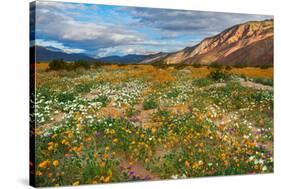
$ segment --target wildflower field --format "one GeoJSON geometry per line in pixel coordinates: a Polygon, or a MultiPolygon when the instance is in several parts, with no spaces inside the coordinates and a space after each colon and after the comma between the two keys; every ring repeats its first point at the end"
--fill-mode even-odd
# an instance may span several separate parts
{"type": "Polygon", "coordinates": [[[273,68],[264,69],[256,68],[237,68],[230,70],[214,70],[214,68],[185,66],[181,68],[171,67],[160,68],[149,65],[107,65],[91,68],[87,70],[81,69],[74,71],[46,71],[42,63],[36,73],[35,116],[36,120],[35,163],[36,186],[47,186],[73,185],[146,180],[170,179],[211,176],[264,173],[273,173],[273,68]]]}

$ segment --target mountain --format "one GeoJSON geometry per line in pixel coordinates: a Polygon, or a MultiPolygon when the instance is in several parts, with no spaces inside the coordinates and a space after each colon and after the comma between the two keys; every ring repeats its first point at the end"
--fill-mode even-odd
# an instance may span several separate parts
{"type": "Polygon", "coordinates": [[[155,62],[164,58],[168,56],[170,54],[166,53],[161,52],[148,56],[146,56],[145,59],[138,63],[145,64],[149,64],[151,62],[155,62]]]}
{"type": "Polygon", "coordinates": [[[32,52],[33,51],[35,47],[35,50],[36,62],[46,62],[51,61],[55,59],[62,59],[66,61],[73,61],[80,60],[93,61],[94,59],[84,54],[78,53],[70,53],[72,54],[61,52],[60,50],[56,49],[49,48],[38,46],[33,46],[31,47],[30,47],[32,52]]]}
{"type": "MultiPolygon", "coordinates": [[[[160,52],[160,53],[145,55],[141,55],[131,54],[123,56],[111,56],[99,58],[100,61],[114,63],[120,63],[124,64],[135,63],[147,63],[143,60],[153,60],[153,58],[158,57],[161,55],[167,54],[165,53],[160,52]]],[[[146,62],[148,63],[151,61],[146,62]]]]}
{"type": "Polygon", "coordinates": [[[39,62],[50,61],[54,59],[63,59],[66,61],[85,60],[90,61],[97,60],[103,62],[128,64],[132,63],[149,64],[157,63],[170,64],[177,64],[181,63],[188,64],[200,64],[207,65],[216,62],[229,65],[235,65],[239,64],[252,66],[261,65],[273,65],[273,19],[269,20],[259,21],[252,21],[241,24],[239,24],[229,28],[214,36],[210,37],[204,39],[196,45],[191,47],[187,47],[179,51],[172,53],[159,53],[147,55],[143,55],[131,54],[123,56],[111,56],[94,59],[84,54],[74,53],[71,54],[63,52],[60,49],[38,46],[30,48],[35,48],[36,56],[36,61],[39,62]]]}
{"type": "MultiPolygon", "coordinates": [[[[273,19],[269,20],[259,21],[253,21],[237,25],[227,29],[217,35],[205,39],[196,45],[192,47],[187,47],[184,49],[161,58],[162,62],[166,64],[177,64],[181,63],[192,64],[209,64],[214,62],[218,62],[231,65],[239,64],[250,65],[273,65],[273,19]]],[[[150,63],[154,63],[153,59],[150,63]]]]}

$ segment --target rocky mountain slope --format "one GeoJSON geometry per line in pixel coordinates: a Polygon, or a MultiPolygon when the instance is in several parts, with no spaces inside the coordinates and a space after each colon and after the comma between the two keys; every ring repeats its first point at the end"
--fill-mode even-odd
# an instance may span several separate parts
{"type": "MultiPolygon", "coordinates": [[[[263,21],[254,21],[236,25],[222,32],[215,36],[207,38],[203,40],[198,44],[192,47],[188,47],[182,50],[168,55],[161,59],[165,64],[177,64],[181,63],[192,64],[209,64],[215,62],[220,62],[226,64],[232,65],[236,64],[257,65],[264,65],[262,64],[273,65],[273,20],[265,20],[263,21]]],[[[153,61],[149,62],[153,64],[153,61]]]]}

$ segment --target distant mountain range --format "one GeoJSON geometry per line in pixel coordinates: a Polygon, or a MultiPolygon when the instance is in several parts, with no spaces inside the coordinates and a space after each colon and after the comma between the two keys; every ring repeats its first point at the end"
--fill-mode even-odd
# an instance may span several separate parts
{"type": "Polygon", "coordinates": [[[84,54],[78,53],[68,53],[62,52],[57,49],[53,48],[48,48],[40,46],[33,46],[32,48],[31,46],[31,51],[35,49],[36,62],[47,62],[51,61],[55,59],[62,59],[65,61],[73,61],[80,60],[93,61],[94,59],[84,54]]]}
{"type": "Polygon", "coordinates": [[[120,56],[111,56],[100,58],[98,59],[105,62],[116,63],[128,64],[133,63],[149,63],[151,62],[146,60],[151,60],[151,61],[155,59],[155,58],[159,59],[158,58],[162,57],[162,56],[167,54],[168,53],[164,53],[160,52],[160,53],[145,55],[129,54],[130,55],[120,56]]]}
{"type": "Polygon", "coordinates": [[[63,59],[67,61],[83,60],[90,61],[96,61],[112,63],[131,64],[129,63],[152,64],[160,62],[164,64],[178,64],[182,63],[187,64],[204,64],[206,65],[215,62],[217,62],[229,65],[235,65],[239,64],[255,66],[256,65],[273,65],[273,20],[265,20],[263,21],[254,21],[236,25],[227,29],[215,36],[206,38],[194,46],[185,48],[179,51],[172,53],[159,53],[147,55],[141,55],[131,54],[123,56],[109,56],[95,59],[85,54],[77,53],[73,54],[62,52],[58,49],[38,46],[30,48],[35,48],[37,62],[41,62],[50,61],[54,59],[63,59]]]}

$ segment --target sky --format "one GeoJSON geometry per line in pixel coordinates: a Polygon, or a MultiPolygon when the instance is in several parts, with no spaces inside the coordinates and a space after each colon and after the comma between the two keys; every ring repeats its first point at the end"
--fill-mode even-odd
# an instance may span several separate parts
{"type": "Polygon", "coordinates": [[[31,20],[31,24],[35,24],[35,41],[32,41],[33,44],[50,48],[67,53],[83,53],[93,57],[101,57],[118,55],[123,56],[129,54],[151,54],[161,52],[174,52],[189,46],[193,46],[205,38],[215,35],[228,28],[234,25],[250,21],[263,20],[273,18],[273,16],[264,15],[242,14],[212,12],[194,11],[165,9],[145,8],[119,6],[71,3],[55,2],[49,1],[37,1],[35,12],[31,5],[30,15],[35,15],[35,21],[31,20]]]}

